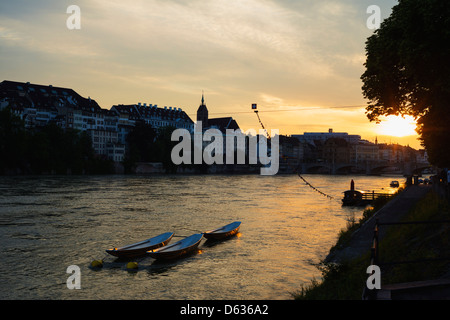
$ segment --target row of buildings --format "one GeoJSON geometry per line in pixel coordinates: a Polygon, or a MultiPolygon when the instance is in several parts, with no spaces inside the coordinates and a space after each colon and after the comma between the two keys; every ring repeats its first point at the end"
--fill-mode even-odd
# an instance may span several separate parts
{"type": "MultiPolygon", "coordinates": [[[[53,122],[63,128],[70,128],[88,132],[91,138],[94,151],[97,155],[117,162],[123,162],[127,147],[127,135],[138,121],[144,122],[156,129],[169,126],[194,131],[194,122],[181,108],[169,107],[159,107],[153,104],[141,103],[125,105],[121,104],[114,105],[109,109],[102,109],[96,101],[90,98],[84,98],[72,89],[4,80],[0,85],[0,109],[8,107],[24,121],[26,128],[37,128],[53,122]]],[[[280,170],[288,172],[298,168],[300,163],[347,164],[352,164],[356,167],[362,164],[381,162],[400,163],[411,161],[426,162],[426,153],[402,146],[373,143],[361,139],[360,135],[352,135],[345,133],[334,132],[331,128],[328,132],[310,133],[305,133],[301,135],[280,136],[280,170]]],[[[197,122],[202,121],[203,130],[210,128],[216,128],[225,134],[227,129],[240,130],[238,123],[231,117],[209,118],[203,94],[197,113],[197,122]]]]}
{"type": "Polygon", "coordinates": [[[362,139],[360,135],[352,135],[342,132],[333,132],[332,128],[327,132],[314,132],[310,133],[306,132],[302,135],[293,135],[303,146],[303,153],[302,159],[307,162],[322,161],[330,163],[360,163],[376,161],[381,161],[400,162],[409,161],[411,157],[419,157],[421,162],[427,154],[423,152],[418,152],[414,149],[396,144],[379,144],[376,139],[375,143],[370,142],[362,139]]]}
{"type": "Polygon", "coordinates": [[[107,109],[101,108],[96,101],[90,98],[84,98],[72,89],[57,87],[10,81],[0,82],[0,109],[8,107],[25,122],[25,128],[34,128],[44,126],[52,121],[63,128],[69,128],[88,132],[91,136],[94,152],[98,155],[117,162],[123,161],[126,149],[126,136],[135,125],[137,121],[143,121],[156,129],[167,126],[192,130],[194,123],[182,109],[169,107],[160,108],[156,105],[142,103],[127,105],[119,104],[107,109]]]}
{"type": "Polygon", "coordinates": [[[416,150],[408,146],[404,146],[397,144],[392,144],[378,143],[376,138],[375,143],[363,139],[358,135],[353,135],[343,132],[335,132],[331,129],[327,132],[306,132],[302,135],[292,135],[290,140],[291,150],[287,153],[282,160],[289,166],[289,160],[299,163],[304,170],[312,170],[309,172],[314,172],[314,170],[322,170],[323,173],[347,173],[351,172],[368,173],[383,173],[381,171],[393,173],[404,173],[417,168],[423,168],[429,166],[427,154],[425,150],[416,150]]]}

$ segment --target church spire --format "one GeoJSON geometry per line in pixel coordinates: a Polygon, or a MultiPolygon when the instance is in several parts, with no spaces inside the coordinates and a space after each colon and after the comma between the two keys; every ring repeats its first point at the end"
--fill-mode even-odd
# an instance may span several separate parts
{"type": "Polygon", "coordinates": [[[198,109],[197,112],[197,121],[202,121],[203,127],[204,128],[206,128],[208,125],[208,111],[206,106],[204,103],[204,93],[202,89],[202,95],[201,104],[198,109]]]}

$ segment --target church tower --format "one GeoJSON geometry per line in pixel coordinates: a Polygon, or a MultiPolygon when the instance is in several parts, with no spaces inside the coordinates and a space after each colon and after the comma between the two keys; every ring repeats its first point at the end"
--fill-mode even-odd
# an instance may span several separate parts
{"type": "Polygon", "coordinates": [[[208,127],[208,110],[205,104],[204,103],[204,96],[202,91],[202,95],[201,104],[198,109],[197,112],[197,122],[200,121],[202,121],[202,127],[204,128],[208,127]]]}

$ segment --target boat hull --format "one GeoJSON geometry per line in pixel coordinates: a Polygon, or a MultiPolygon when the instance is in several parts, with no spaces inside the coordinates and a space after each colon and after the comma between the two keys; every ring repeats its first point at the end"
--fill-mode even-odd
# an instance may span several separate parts
{"type": "Polygon", "coordinates": [[[219,240],[227,238],[236,235],[239,231],[241,222],[237,221],[217,229],[210,231],[208,231],[203,234],[206,239],[211,240],[219,240]]]}
{"type": "Polygon", "coordinates": [[[342,205],[345,206],[354,206],[356,207],[361,206],[366,206],[370,204],[371,204],[372,201],[366,200],[342,200],[342,205]]]}
{"type": "Polygon", "coordinates": [[[152,250],[166,246],[170,241],[174,234],[172,233],[166,233],[155,237],[138,243],[126,246],[119,248],[115,248],[106,250],[107,253],[116,257],[121,258],[131,258],[145,255],[147,251],[152,250]]]}
{"type": "Polygon", "coordinates": [[[203,237],[203,234],[195,234],[166,247],[153,250],[147,251],[147,254],[151,257],[158,260],[171,260],[180,258],[196,251],[203,237]]]}

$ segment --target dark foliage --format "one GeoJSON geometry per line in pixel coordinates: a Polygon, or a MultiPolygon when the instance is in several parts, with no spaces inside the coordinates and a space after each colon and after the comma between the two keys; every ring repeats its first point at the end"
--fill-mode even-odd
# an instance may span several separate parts
{"type": "Polygon", "coordinates": [[[422,143],[426,148],[432,164],[443,167],[450,167],[450,149],[445,146],[450,137],[450,115],[449,111],[450,87],[450,1],[438,0],[401,0],[393,9],[391,16],[384,21],[381,26],[366,42],[366,51],[367,59],[365,64],[366,70],[362,76],[363,84],[363,94],[370,101],[365,111],[370,121],[379,121],[379,116],[394,115],[413,115],[418,121],[418,130],[422,143]]]}
{"type": "Polygon", "coordinates": [[[52,122],[44,127],[32,130],[26,130],[23,121],[19,118],[11,113],[9,107],[0,111],[0,174],[88,174],[113,173],[113,166],[112,162],[104,159],[95,158],[90,137],[87,133],[71,129],[64,130],[52,122]]]}

